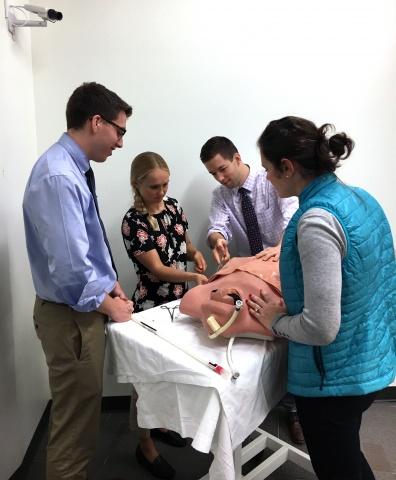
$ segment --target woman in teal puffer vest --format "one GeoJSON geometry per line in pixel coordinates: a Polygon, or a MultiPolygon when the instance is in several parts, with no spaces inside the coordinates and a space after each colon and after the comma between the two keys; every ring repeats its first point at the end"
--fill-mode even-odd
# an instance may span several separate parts
{"type": "Polygon", "coordinates": [[[392,382],[396,372],[396,267],[393,242],[390,227],[382,209],[376,200],[364,190],[348,186],[341,182],[334,173],[340,160],[349,157],[354,145],[352,140],[343,133],[329,136],[333,125],[326,124],[318,128],[310,121],[296,117],[287,117],[270,122],[258,140],[263,166],[267,171],[267,178],[275,187],[280,197],[298,196],[300,205],[285,231],[282,243],[280,261],[281,286],[286,305],[272,305],[264,296],[252,296],[248,303],[251,313],[277,336],[289,339],[288,391],[295,395],[298,412],[315,472],[320,480],[373,480],[374,476],[360,448],[359,432],[362,414],[374,400],[376,393],[392,382]]]}

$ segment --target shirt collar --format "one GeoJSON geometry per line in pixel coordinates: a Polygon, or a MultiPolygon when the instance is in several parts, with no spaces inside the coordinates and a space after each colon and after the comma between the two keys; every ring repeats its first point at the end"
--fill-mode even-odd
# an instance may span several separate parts
{"type": "Polygon", "coordinates": [[[65,132],[62,135],[58,141],[58,143],[62,145],[70,155],[82,174],[85,174],[89,170],[90,166],[88,157],[79,145],[65,132]]]}
{"type": "MultiPolygon", "coordinates": [[[[254,171],[249,165],[249,173],[245,181],[241,187],[242,187],[250,192],[252,192],[254,188],[255,184],[255,180],[257,173],[257,171],[254,171]]],[[[239,190],[240,186],[236,189],[239,190]]]]}

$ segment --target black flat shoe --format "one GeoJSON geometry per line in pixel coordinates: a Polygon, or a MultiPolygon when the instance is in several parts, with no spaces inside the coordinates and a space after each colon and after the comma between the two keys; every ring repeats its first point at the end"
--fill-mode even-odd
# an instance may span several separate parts
{"type": "Polygon", "coordinates": [[[176,447],[184,447],[188,445],[188,441],[182,437],[176,432],[169,430],[163,432],[160,428],[151,429],[151,437],[155,438],[169,445],[176,447]]]}
{"type": "Polygon", "coordinates": [[[151,463],[144,455],[139,445],[138,445],[135,452],[138,463],[147,470],[153,475],[158,478],[165,479],[172,479],[175,475],[175,471],[173,467],[160,455],[151,463]]]}

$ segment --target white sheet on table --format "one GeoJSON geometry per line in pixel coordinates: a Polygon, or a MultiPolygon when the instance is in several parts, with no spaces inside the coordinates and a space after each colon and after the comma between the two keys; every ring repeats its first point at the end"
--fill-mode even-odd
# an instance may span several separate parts
{"type": "MultiPolygon", "coordinates": [[[[182,434],[194,438],[193,446],[198,450],[208,452],[213,441],[218,444],[213,453],[225,451],[223,462],[230,463],[227,439],[223,437],[226,432],[231,440],[231,449],[235,449],[263,420],[285,392],[286,366],[285,343],[280,341],[270,342],[248,339],[236,338],[232,353],[234,364],[241,376],[234,382],[219,375],[134,322],[110,324],[108,330],[108,342],[110,349],[110,373],[114,374],[119,382],[131,382],[146,401],[138,404],[139,424],[147,428],[158,426],[172,428],[182,434]],[[161,392],[161,382],[174,383],[173,392],[168,384],[161,392]],[[205,414],[205,422],[195,422],[205,414]],[[196,400],[198,390],[201,391],[200,402],[196,400]],[[201,402],[207,406],[206,411],[200,406],[201,402]],[[208,388],[196,390],[198,386],[208,388]],[[220,437],[217,429],[223,432],[220,437]],[[175,423],[181,423],[177,429],[175,423]],[[160,418],[156,418],[158,410],[160,418]]],[[[138,320],[148,322],[173,341],[190,350],[198,356],[227,368],[226,355],[227,340],[222,338],[210,340],[199,322],[179,313],[172,324],[167,310],[157,307],[135,315],[138,320]]],[[[166,305],[172,307],[180,302],[172,302],[166,305]]]]}
{"type": "Polygon", "coordinates": [[[134,384],[139,396],[138,403],[138,424],[144,428],[153,428],[160,425],[166,428],[178,431],[182,436],[193,438],[192,446],[197,450],[206,453],[210,451],[215,455],[209,471],[209,478],[217,480],[234,480],[234,474],[233,451],[228,422],[223,410],[218,392],[215,388],[167,382],[160,382],[155,384],[139,383],[134,384]]]}

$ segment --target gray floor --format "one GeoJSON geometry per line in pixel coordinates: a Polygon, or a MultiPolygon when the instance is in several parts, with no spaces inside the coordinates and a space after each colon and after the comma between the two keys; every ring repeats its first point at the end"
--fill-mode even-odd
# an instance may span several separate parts
{"type": "MultiPolygon", "coordinates": [[[[153,480],[153,477],[139,466],[134,456],[134,452],[137,442],[135,436],[128,431],[128,409],[110,411],[103,413],[101,419],[101,427],[96,454],[90,470],[90,479],[95,480],[105,480],[117,477],[127,480],[153,480]]],[[[361,434],[362,446],[368,460],[374,471],[377,480],[396,480],[396,402],[376,402],[364,416],[361,434]]],[[[201,478],[207,472],[212,459],[211,455],[202,454],[189,447],[181,449],[174,448],[158,443],[159,450],[176,469],[177,473],[175,480],[193,480],[201,478]]],[[[35,453],[24,471],[12,477],[12,480],[44,480],[46,434],[42,436],[33,450],[35,453]]],[[[272,411],[261,427],[268,432],[284,440],[289,442],[285,420],[285,411],[280,407],[272,411]]],[[[315,476],[288,462],[269,476],[268,480],[315,480],[315,476]]],[[[254,466],[255,461],[253,459],[243,473],[247,474],[247,469],[254,466]]]]}

